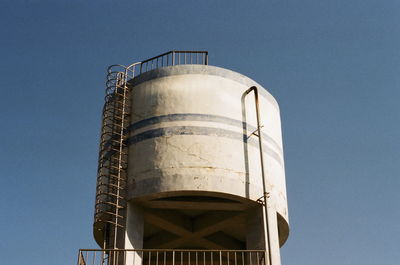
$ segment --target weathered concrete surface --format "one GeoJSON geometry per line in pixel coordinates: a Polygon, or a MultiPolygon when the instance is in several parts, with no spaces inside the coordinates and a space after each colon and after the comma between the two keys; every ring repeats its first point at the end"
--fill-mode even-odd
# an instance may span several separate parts
{"type": "MultiPolygon", "coordinates": [[[[226,225],[234,227],[233,221],[229,224],[229,211],[240,211],[244,213],[253,207],[257,207],[255,202],[263,195],[258,142],[258,137],[252,133],[256,130],[256,115],[253,93],[244,97],[244,92],[251,86],[256,85],[260,90],[260,102],[264,152],[264,163],[266,170],[266,185],[270,195],[268,203],[270,218],[274,219],[270,224],[271,238],[275,241],[270,245],[279,252],[279,245],[284,243],[288,235],[288,217],[284,165],[279,108],[275,99],[257,83],[238,73],[217,67],[197,65],[182,65],[157,69],[138,76],[132,83],[132,104],[131,125],[129,129],[129,166],[128,171],[129,199],[141,204],[144,208],[144,222],[149,224],[149,228],[148,243],[159,233],[155,226],[171,233],[170,240],[158,246],[173,247],[182,247],[184,243],[194,239],[199,240],[208,240],[212,243],[203,242],[202,247],[216,247],[215,242],[230,242],[225,246],[218,247],[238,246],[244,241],[249,246],[257,246],[261,241],[255,237],[263,235],[263,227],[255,228],[246,224],[255,223],[254,216],[243,216],[239,218],[244,225],[233,229],[242,230],[241,234],[236,231],[224,231],[223,234],[231,237],[230,241],[226,239],[211,240],[222,233],[223,227],[216,229],[217,225],[215,211],[221,211],[221,215],[226,217],[226,225]],[[199,236],[195,229],[188,229],[174,221],[189,215],[199,225],[202,221],[201,216],[208,216],[212,233],[199,236]],[[163,216],[171,221],[162,222],[162,216],[155,217],[149,209],[169,209],[175,217],[163,216]],[[221,200],[210,201],[198,199],[193,201],[193,197],[220,198],[221,200]]],[[[274,265],[278,265],[279,255],[277,252],[274,265]]]]}

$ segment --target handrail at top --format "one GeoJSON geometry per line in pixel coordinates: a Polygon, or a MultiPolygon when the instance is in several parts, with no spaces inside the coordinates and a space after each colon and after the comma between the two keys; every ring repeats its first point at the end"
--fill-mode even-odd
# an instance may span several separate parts
{"type": "Polygon", "coordinates": [[[178,50],[173,50],[166,52],[157,56],[155,56],[151,58],[147,59],[143,61],[142,60],[142,64],[146,63],[150,61],[158,58],[161,57],[171,54],[178,53],[202,53],[206,55],[206,56],[208,55],[208,51],[194,51],[178,50]]]}
{"type": "Polygon", "coordinates": [[[136,71],[140,74],[161,67],[178,65],[183,64],[187,64],[186,57],[191,64],[195,64],[208,65],[208,51],[199,51],[177,50],[172,50],[154,57],[128,65],[116,64],[110,65],[107,69],[107,80],[115,80],[118,74],[122,74],[124,78],[124,82],[128,81],[136,76],[136,71]],[[181,58],[185,58],[182,63],[181,58]]]}

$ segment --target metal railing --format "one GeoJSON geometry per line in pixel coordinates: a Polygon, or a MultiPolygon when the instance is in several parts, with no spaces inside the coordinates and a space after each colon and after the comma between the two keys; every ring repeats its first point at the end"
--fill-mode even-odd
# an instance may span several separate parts
{"type": "Polygon", "coordinates": [[[189,250],[167,249],[148,249],[144,250],[122,249],[106,249],[102,250],[90,249],[80,249],[78,257],[78,265],[268,265],[268,259],[265,259],[266,255],[266,251],[262,250],[189,250]]]}
{"type": "Polygon", "coordinates": [[[157,68],[168,66],[187,64],[199,64],[208,65],[208,51],[170,51],[160,55],[150,58],[141,62],[140,69],[140,74],[157,68]]]}

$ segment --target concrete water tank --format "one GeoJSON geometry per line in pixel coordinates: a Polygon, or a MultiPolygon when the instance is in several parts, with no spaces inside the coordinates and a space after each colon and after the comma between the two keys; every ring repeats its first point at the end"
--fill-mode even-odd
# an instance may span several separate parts
{"type": "MultiPolygon", "coordinates": [[[[121,200],[125,200],[116,216],[123,216],[123,224],[118,228],[119,234],[115,239],[119,248],[132,249],[264,249],[268,247],[272,254],[271,263],[280,265],[279,248],[287,239],[289,231],[280,115],[277,101],[266,89],[248,77],[230,70],[204,64],[182,64],[159,67],[140,73],[132,78],[124,80],[129,91],[126,95],[128,102],[124,107],[129,116],[121,130],[126,151],[126,169],[121,200]],[[258,99],[259,121],[257,117],[256,95],[258,99]]],[[[107,218],[105,214],[99,213],[95,222],[94,234],[101,247],[111,247],[104,243],[107,218]]],[[[99,211],[107,212],[105,206],[98,206],[99,211]]],[[[111,135],[103,142],[109,142],[114,139],[111,135]]],[[[102,193],[103,189],[98,187],[98,193],[102,193]]],[[[98,196],[100,201],[106,197],[98,196]]],[[[118,205],[118,199],[112,202],[118,205]]]]}

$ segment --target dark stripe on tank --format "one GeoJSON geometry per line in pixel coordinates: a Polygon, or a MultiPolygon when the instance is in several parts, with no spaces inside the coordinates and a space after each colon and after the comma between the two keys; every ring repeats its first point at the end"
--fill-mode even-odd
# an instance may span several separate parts
{"type": "MultiPolygon", "coordinates": [[[[250,133],[256,131],[257,128],[245,122],[238,120],[222,116],[216,115],[205,114],[191,113],[181,113],[179,114],[172,114],[157,116],[141,120],[132,124],[128,126],[127,131],[130,132],[147,126],[156,124],[164,122],[185,121],[194,121],[213,122],[220,123],[237,127],[242,129],[246,128],[250,133]]],[[[271,137],[264,133],[262,133],[262,138],[279,150],[282,149],[271,137]]]]}
{"type": "Polygon", "coordinates": [[[145,119],[132,124],[128,128],[128,130],[133,130],[145,127],[146,126],[163,122],[184,121],[196,121],[217,122],[235,126],[242,127],[245,123],[238,120],[233,119],[222,116],[216,115],[205,114],[189,113],[179,113],[177,114],[172,114],[157,116],[145,119]]]}
{"type": "MultiPolygon", "coordinates": [[[[172,126],[170,127],[153,129],[138,134],[127,139],[127,145],[135,144],[141,142],[145,140],[151,139],[159,137],[183,135],[200,135],[207,136],[220,137],[232,139],[240,141],[248,144],[254,146],[258,147],[258,138],[248,138],[248,136],[241,133],[223,129],[211,127],[187,126],[172,126]]],[[[272,157],[282,166],[283,166],[282,160],[279,154],[267,147],[263,143],[263,151],[272,157]]]]}

